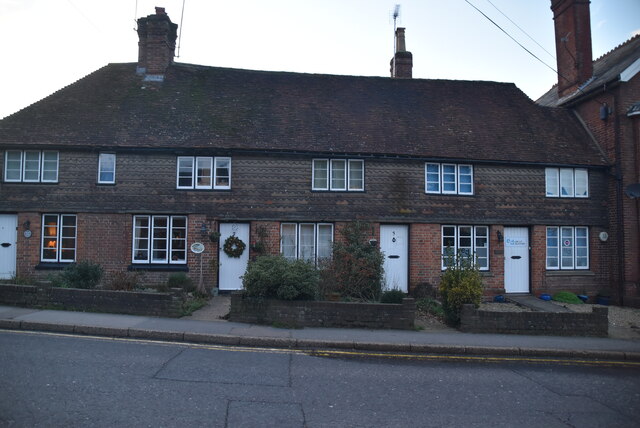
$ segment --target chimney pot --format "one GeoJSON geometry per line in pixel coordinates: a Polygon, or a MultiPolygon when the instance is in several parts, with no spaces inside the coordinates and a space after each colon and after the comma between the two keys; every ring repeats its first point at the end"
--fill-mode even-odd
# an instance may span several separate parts
{"type": "Polygon", "coordinates": [[[412,60],[412,53],[406,50],[405,37],[405,28],[397,28],[395,33],[396,45],[395,44],[396,51],[390,63],[390,72],[392,78],[412,78],[412,69],[413,65],[412,60]]]}
{"type": "Polygon", "coordinates": [[[138,23],[139,49],[137,73],[145,76],[145,80],[162,81],[167,68],[172,64],[175,53],[175,44],[177,37],[177,24],[172,23],[165,11],[165,8],[159,7],[155,7],[156,14],[138,19],[138,23]]]}

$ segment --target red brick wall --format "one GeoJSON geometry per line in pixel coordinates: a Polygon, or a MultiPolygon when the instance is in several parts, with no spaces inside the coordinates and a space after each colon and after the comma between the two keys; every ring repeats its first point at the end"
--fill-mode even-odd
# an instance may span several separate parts
{"type": "Polygon", "coordinates": [[[612,294],[620,299],[619,293],[622,289],[626,298],[640,298],[640,210],[638,201],[624,195],[624,189],[630,184],[640,182],[640,155],[638,151],[640,135],[640,117],[626,117],[628,108],[640,99],[640,76],[635,76],[630,82],[623,82],[604,93],[599,93],[596,98],[589,99],[574,107],[584,121],[614,166],[609,177],[608,188],[608,197],[605,202],[608,208],[609,224],[608,228],[610,252],[601,256],[607,258],[606,262],[610,273],[607,278],[612,294]],[[600,120],[600,106],[605,102],[612,111],[607,120],[600,120]],[[618,242],[622,241],[622,254],[619,254],[618,242]],[[622,278],[620,278],[620,269],[622,269],[622,278]],[[618,194],[622,195],[619,203],[618,194]]]}

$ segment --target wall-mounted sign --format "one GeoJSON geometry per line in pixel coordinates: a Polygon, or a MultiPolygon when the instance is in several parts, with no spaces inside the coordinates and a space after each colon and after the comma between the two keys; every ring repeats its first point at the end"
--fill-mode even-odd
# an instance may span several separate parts
{"type": "Polygon", "coordinates": [[[30,230],[26,230],[23,232],[23,236],[26,238],[30,238],[32,235],[32,231],[30,230]]]}
{"type": "Polygon", "coordinates": [[[198,254],[202,253],[203,252],[205,248],[203,244],[199,242],[196,242],[192,244],[190,248],[193,253],[198,254]]]}
{"type": "Polygon", "coordinates": [[[523,246],[527,246],[527,240],[522,238],[505,238],[504,240],[505,246],[518,247],[523,246]]]}

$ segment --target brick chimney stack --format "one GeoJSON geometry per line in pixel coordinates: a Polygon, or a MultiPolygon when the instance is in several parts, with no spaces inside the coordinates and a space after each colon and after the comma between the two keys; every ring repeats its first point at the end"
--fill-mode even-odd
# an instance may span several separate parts
{"type": "Polygon", "coordinates": [[[390,63],[391,78],[412,78],[412,53],[407,51],[406,52],[405,35],[405,28],[397,28],[395,36],[396,42],[396,52],[390,63]]]}
{"type": "Polygon", "coordinates": [[[163,7],[156,7],[156,13],[143,18],[138,19],[138,23],[139,51],[137,73],[145,76],[145,80],[160,81],[164,80],[164,74],[169,65],[173,63],[173,59],[175,54],[175,46],[178,25],[171,22],[163,7]]]}
{"type": "Polygon", "coordinates": [[[554,15],[555,38],[558,76],[558,93],[560,98],[572,93],[593,76],[593,70],[589,0],[551,0],[551,9],[554,15]]]}

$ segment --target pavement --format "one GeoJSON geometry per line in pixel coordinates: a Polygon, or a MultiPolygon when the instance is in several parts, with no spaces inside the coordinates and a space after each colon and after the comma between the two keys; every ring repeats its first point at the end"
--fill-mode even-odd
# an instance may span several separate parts
{"type": "Polygon", "coordinates": [[[440,326],[416,331],[351,329],[345,328],[317,328],[287,329],[268,326],[229,322],[219,318],[228,312],[229,296],[215,296],[208,306],[196,312],[191,316],[178,319],[170,318],[52,310],[43,310],[0,305],[0,329],[54,332],[97,336],[116,337],[224,345],[281,348],[304,350],[347,350],[420,354],[440,354],[466,356],[499,356],[576,359],[640,362],[640,340],[586,337],[530,336],[520,335],[463,333],[453,329],[440,326]]]}

